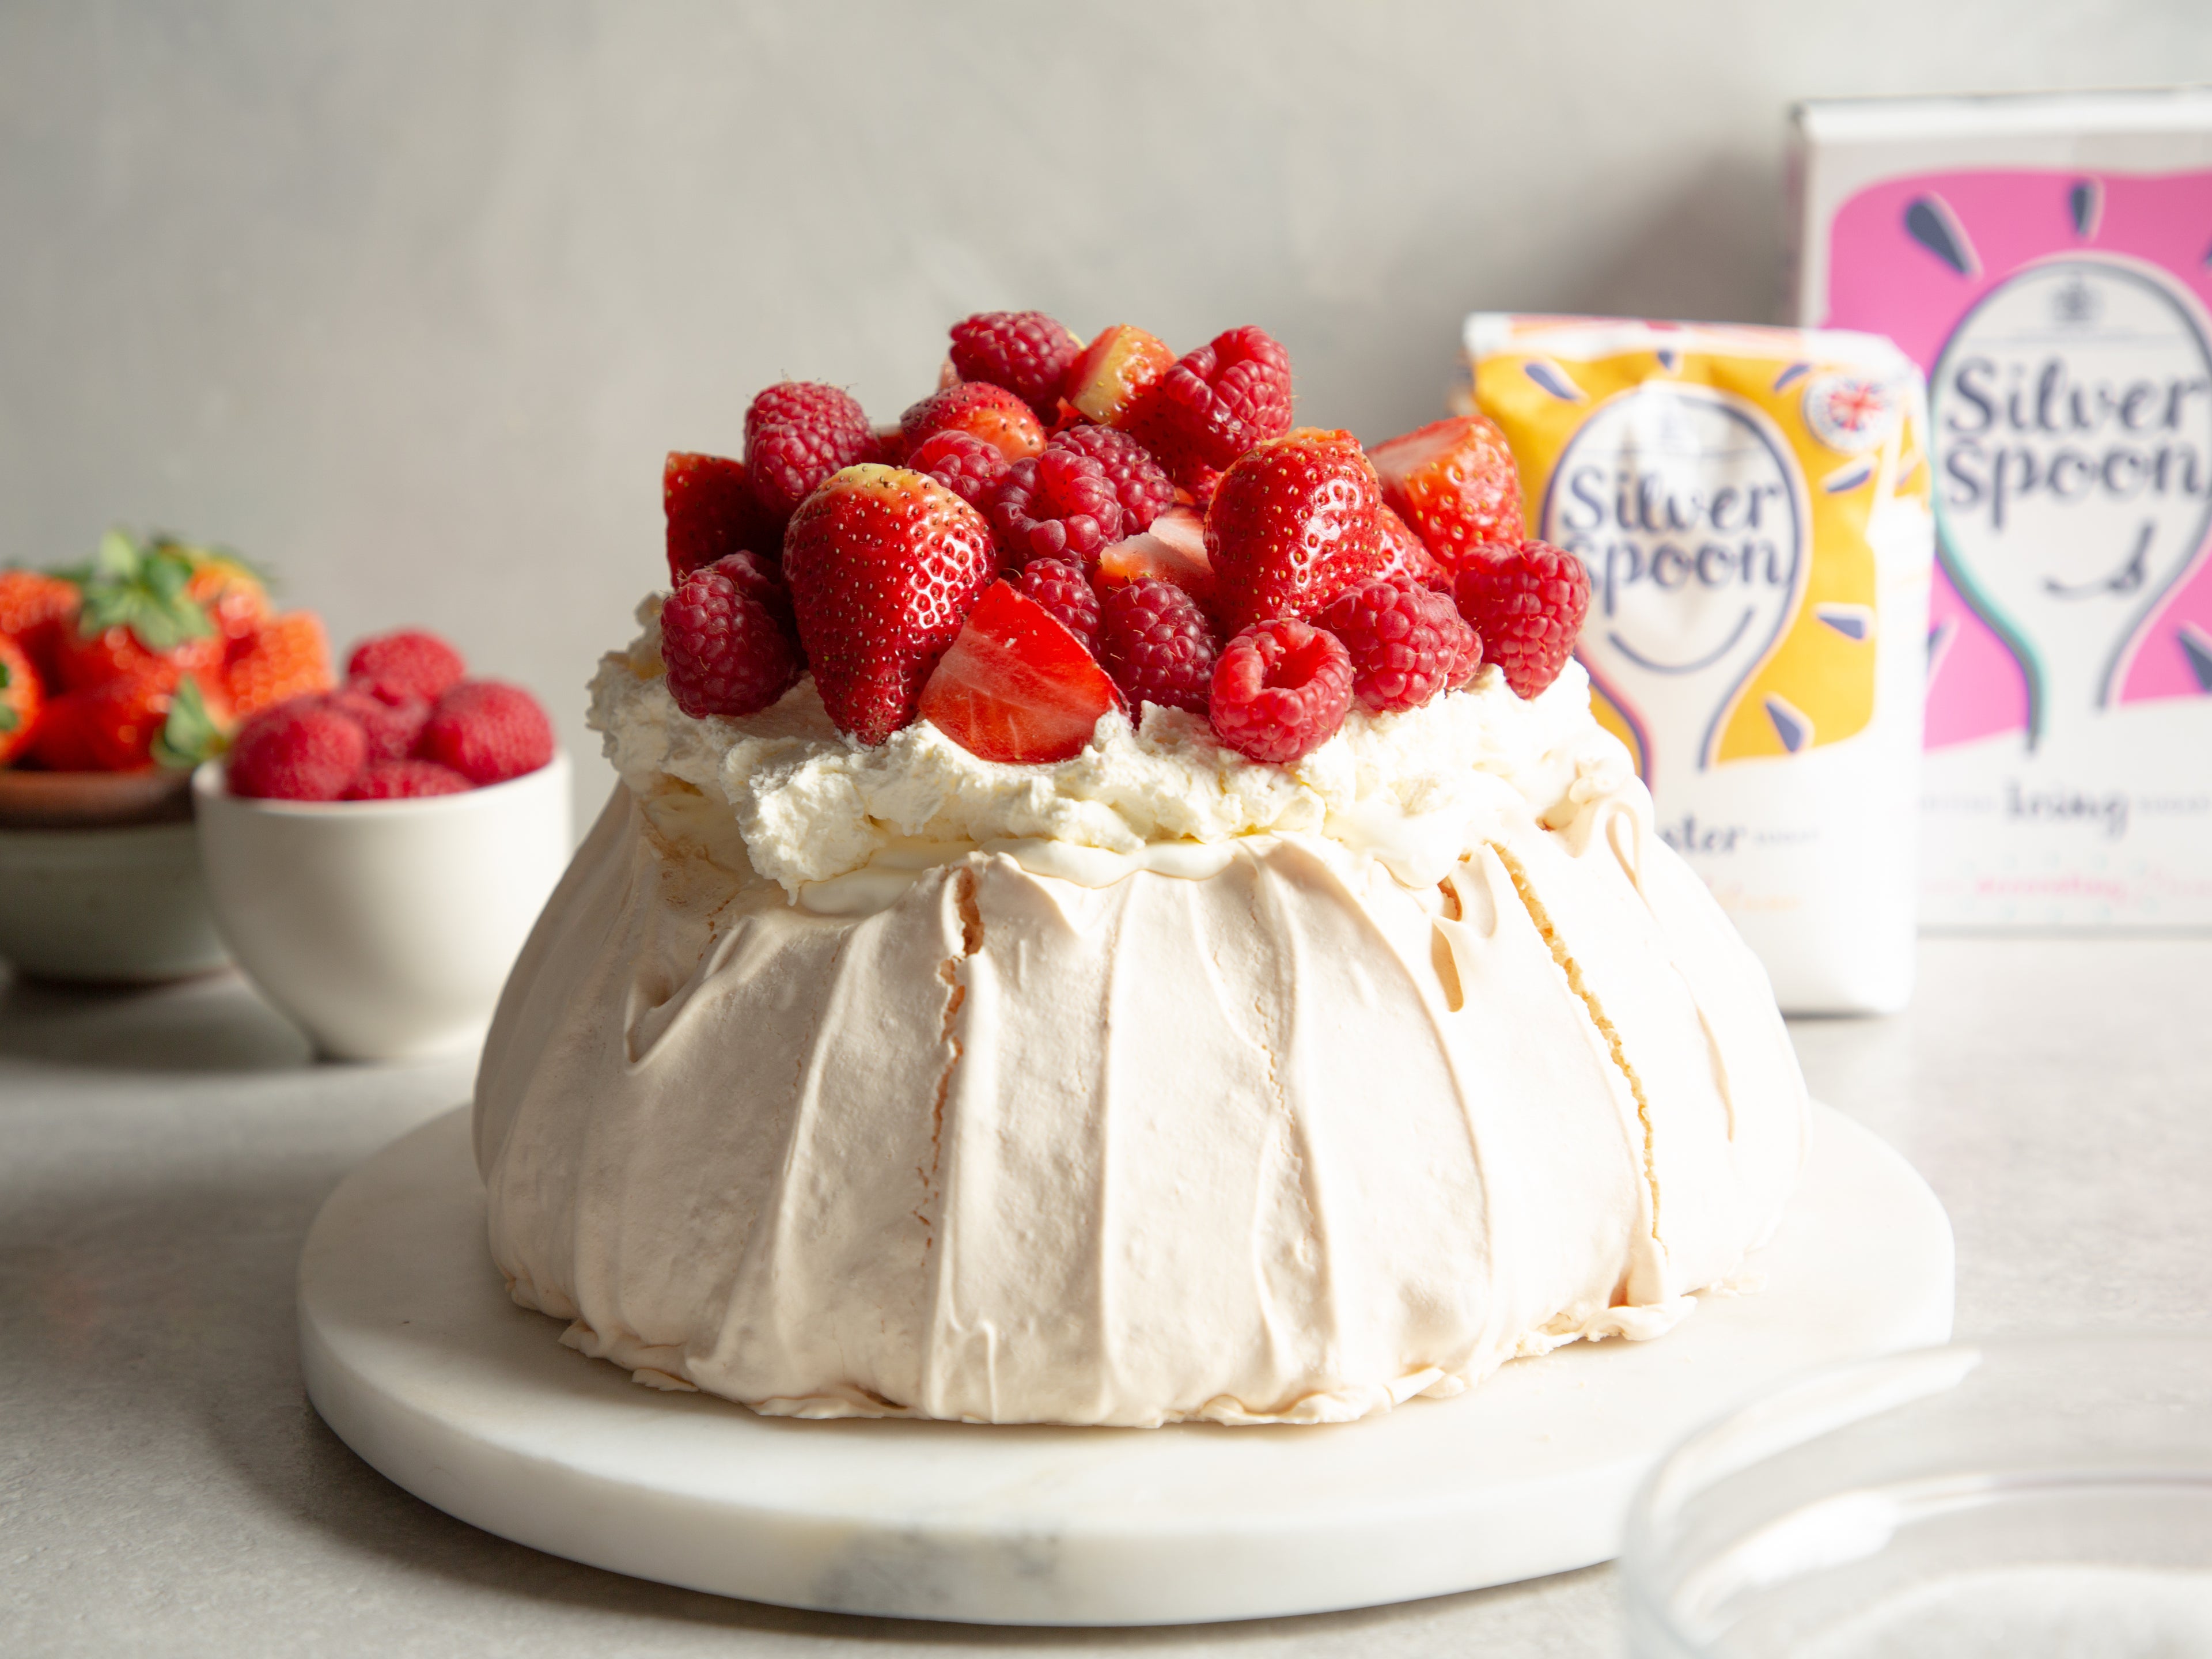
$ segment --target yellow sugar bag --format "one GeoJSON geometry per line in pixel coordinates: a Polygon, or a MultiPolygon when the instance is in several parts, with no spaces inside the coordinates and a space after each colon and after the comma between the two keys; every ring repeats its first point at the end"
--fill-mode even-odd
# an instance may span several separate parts
{"type": "Polygon", "coordinates": [[[1932,541],[1923,377],[1889,340],[1862,333],[1477,313],[1466,325],[1473,404],[1503,428],[1520,467],[1529,534],[1577,554],[1589,572],[1593,594],[1577,653],[1589,672],[1597,717],[1628,744],[1653,795],[1662,836],[1695,867],[1765,964],[1785,1012],[1885,1012],[1905,1005],[1912,977],[1917,775],[1932,541]]]}

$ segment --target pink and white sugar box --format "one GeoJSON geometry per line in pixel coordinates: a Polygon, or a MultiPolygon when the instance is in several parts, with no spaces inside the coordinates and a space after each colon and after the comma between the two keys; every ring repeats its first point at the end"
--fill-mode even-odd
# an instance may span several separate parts
{"type": "Polygon", "coordinates": [[[2115,94],[1833,101],[1806,104],[1796,112],[1796,313],[1802,323],[1887,334],[1927,373],[1939,562],[1929,625],[1921,861],[1921,921],[1934,926],[2199,928],[2212,924],[2212,88],[2115,94]]]}

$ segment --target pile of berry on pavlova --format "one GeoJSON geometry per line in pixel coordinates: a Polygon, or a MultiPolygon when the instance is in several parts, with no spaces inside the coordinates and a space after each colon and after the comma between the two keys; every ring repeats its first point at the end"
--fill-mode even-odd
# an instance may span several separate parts
{"type": "Polygon", "coordinates": [[[672,455],[664,480],[672,592],[646,602],[641,636],[601,662],[591,715],[622,781],[517,964],[486,1048],[476,1104],[493,1253],[517,1301],[570,1321],[564,1340],[658,1387],[712,1389],[766,1413],[1115,1424],[1337,1420],[1465,1387],[1508,1359],[1582,1337],[1657,1335],[1741,1269],[1778,1218],[1802,1150],[1804,1088],[1763,975],[1702,888],[1651,831],[1650,801],[1569,658],[1589,591],[1577,559],[1524,536],[1512,457],[1480,416],[1438,422],[1366,452],[1349,433],[1293,427],[1288,356],[1259,328],[1235,328],[1184,356],[1126,325],[1084,343],[1048,316],[1020,312],[959,322],[939,388],[883,428],[836,387],[786,381],[752,400],[742,458],[672,455]]]}
{"type": "Polygon", "coordinates": [[[785,382],[763,391],[747,412],[744,459],[672,455],[664,484],[673,592],[660,613],[661,653],[676,704],[694,717],[752,715],[776,702],[808,671],[836,729],[872,745],[921,718],[979,757],[1014,763],[1066,761],[1110,714],[1139,720],[1146,705],[1201,716],[1223,745],[1259,762],[1293,763],[1336,734],[1349,711],[1403,713],[1473,680],[1487,652],[1517,695],[1534,697],[1559,674],[1582,619],[1589,584],[1577,559],[1521,537],[1521,499],[1512,460],[1495,428],[1479,416],[1441,422],[1367,453],[1348,432],[1293,428],[1288,355],[1259,328],[1232,329],[1180,361],[1154,337],[1121,325],[1085,347],[1051,318],[1030,313],[981,314],[955,326],[945,386],[879,433],[851,396],[831,386],[785,382]]]}

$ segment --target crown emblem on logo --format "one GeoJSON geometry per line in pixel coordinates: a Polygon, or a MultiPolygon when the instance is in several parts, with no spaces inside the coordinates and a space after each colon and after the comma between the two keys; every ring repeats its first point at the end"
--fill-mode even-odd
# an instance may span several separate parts
{"type": "Polygon", "coordinates": [[[2086,324],[2094,320],[2101,308],[2101,301],[2096,291],[2079,276],[2072,277],[2053,292],[2051,302],[2053,320],[2063,324],[2086,324]]]}

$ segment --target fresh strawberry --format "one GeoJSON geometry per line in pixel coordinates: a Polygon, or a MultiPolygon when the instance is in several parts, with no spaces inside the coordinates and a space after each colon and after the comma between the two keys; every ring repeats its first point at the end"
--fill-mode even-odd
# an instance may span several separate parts
{"type": "Polygon", "coordinates": [[[1138,397],[1176,364],[1176,353],[1157,337],[1129,325],[1115,325],[1101,331],[1071,366],[1061,395],[1087,419],[1103,425],[1121,426],[1138,397]]]}
{"type": "Polygon", "coordinates": [[[10,635],[0,632],[0,768],[9,764],[28,747],[45,699],[41,681],[27,652],[10,635]]]}
{"type": "Polygon", "coordinates": [[[826,709],[839,728],[872,746],[911,720],[925,683],[997,568],[992,532],[981,514],[956,494],[923,474],[878,465],[860,465],[841,473],[808,500],[793,519],[786,539],[784,569],[791,587],[799,633],[826,709]]]}
{"type": "Polygon", "coordinates": [[[1401,574],[1368,581],[1345,592],[1321,612],[1316,621],[1344,644],[1352,665],[1354,698],[1370,713],[1397,713],[1425,705],[1442,691],[1465,684],[1480,665],[1483,650],[1479,637],[1459,614],[1449,594],[1435,592],[1401,574]]]}
{"type": "Polygon", "coordinates": [[[1015,392],[1044,421],[1051,418],[1070,367],[1084,349],[1080,338],[1046,313],[1031,311],[978,313],[955,324],[951,330],[950,362],[963,381],[992,383],[1015,392]]]}
{"type": "Polygon", "coordinates": [[[901,428],[910,453],[937,433],[951,430],[964,432],[994,445],[1009,463],[1039,454],[1046,444],[1044,430],[1034,412],[1018,395],[993,383],[968,381],[939,392],[914,404],[902,416],[901,428]]]}
{"type": "Polygon", "coordinates": [[[1077,564],[1049,557],[1031,560],[1012,580],[1021,592],[1043,607],[1073,634],[1097,656],[1100,651],[1100,599],[1077,564]]]}
{"type": "Polygon", "coordinates": [[[990,498],[1010,464],[1004,452],[994,443],[958,428],[948,428],[937,431],[913,447],[902,465],[934,478],[981,511],[987,509],[990,498]]]}
{"type": "Polygon", "coordinates": [[[1452,575],[1437,563],[1423,542],[1386,502],[1378,512],[1378,530],[1384,550],[1384,561],[1378,575],[1404,575],[1423,586],[1449,592],[1452,575]]]}
{"type": "Polygon", "coordinates": [[[202,608],[217,633],[228,641],[238,641],[251,634],[274,613],[265,583],[259,574],[236,556],[218,550],[185,548],[194,567],[185,587],[186,596],[202,608]]]}
{"type": "Polygon", "coordinates": [[[1528,540],[1469,549],[1455,577],[1453,592],[1459,612],[1480,636],[1487,659],[1498,665],[1509,686],[1522,699],[1533,698],[1554,683],[1572,650],[1587,611],[1590,590],[1587,570],[1577,556],[1540,541],[1528,540]]]}
{"type": "Polygon", "coordinates": [[[391,703],[418,699],[434,703],[466,676],[463,656],[444,639],[424,629],[407,628],[358,641],[346,660],[348,684],[391,703]]]}
{"type": "Polygon", "coordinates": [[[204,609],[189,592],[195,574],[195,550],[164,538],[142,543],[119,531],[104,536],[91,563],[75,573],[82,599],[75,627],[58,630],[52,646],[56,680],[66,690],[89,690],[118,680],[137,678],[161,665],[213,681],[222,655],[223,641],[204,609]]]}
{"type": "Polygon", "coordinates": [[[1291,371],[1286,351],[1262,330],[1249,326],[1228,331],[1177,362],[1135,401],[1122,422],[1150,447],[1181,484],[1206,469],[1224,470],[1254,445],[1286,432],[1291,421],[1291,371]]]}
{"type": "Polygon", "coordinates": [[[212,632],[182,641],[160,652],[148,648],[135,629],[118,624],[86,635],[80,628],[63,630],[54,643],[58,684],[66,690],[94,690],[116,682],[139,679],[160,668],[177,668],[210,683],[219,683],[226,641],[212,632]]]}
{"type": "Polygon", "coordinates": [[[1163,580],[1142,577],[1107,591],[1101,604],[1102,660],[1131,709],[1139,711],[1145,702],[1206,715],[1218,648],[1211,621],[1199,603],[1183,590],[1163,580]]]}
{"type": "Polygon", "coordinates": [[[1303,428],[1260,444],[1228,468],[1205,523],[1206,546],[1217,579],[1217,613],[1231,631],[1271,618],[1310,617],[1344,591],[1376,573],[1385,556],[1376,524],[1380,502],[1376,475],[1357,441],[1350,433],[1303,428]]]}
{"type": "Polygon", "coordinates": [[[755,498],[743,461],[692,453],[675,452],[667,455],[664,468],[664,502],[666,557],[672,585],[691,572],[738,551],[751,551],[773,562],[780,556],[780,538],[774,523],[755,498]]]}
{"type": "Polygon", "coordinates": [[[1002,580],[988,587],[928,678],[920,699],[920,714],[961,746],[984,760],[1012,763],[1050,763],[1072,758],[1090,743],[1099,719],[1121,707],[1113,683],[1084,644],[1046,609],[1002,580]]]}
{"type": "Polygon", "coordinates": [[[1124,532],[1133,533],[1146,529],[1176,501],[1174,483],[1146,448],[1129,434],[1103,426],[1079,424],[1061,431],[1048,440],[1048,448],[1076,452],[1097,463],[1112,486],[1122,511],[1124,532]]]}
{"type": "Polygon", "coordinates": [[[1088,418],[1064,397],[1057,400],[1053,415],[1044,422],[1048,441],[1064,432],[1089,425],[1088,418]]]}
{"type": "Polygon", "coordinates": [[[447,767],[428,761],[408,759],[371,759],[343,793],[342,799],[349,800],[379,800],[427,798],[467,792],[473,787],[466,777],[447,767]]]}
{"type": "Polygon", "coordinates": [[[156,662],[144,669],[54,697],[46,706],[33,735],[32,754],[46,768],[58,771],[127,771],[158,764],[181,768],[194,764],[219,750],[229,712],[221,698],[173,664],[156,662]]]}
{"type": "Polygon", "coordinates": [[[232,747],[226,767],[226,784],[230,794],[247,798],[332,802],[342,798],[368,763],[368,740],[359,725],[319,698],[303,696],[263,710],[244,723],[232,747]]]}
{"type": "Polygon", "coordinates": [[[1517,543],[1523,533],[1522,495],[1514,460],[1502,433],[1488,418],[1477,415],[1439,421],[1380,445],[1370,453],[1387,503],[1402,517],[1445,570],[1455,575],[1477,546],[1499,542],[1517,543]]]}
{"type": "Polygon", "coordinates": [[[1217,580],[1206,549],[1203,519],[1192,508],[1177,506],[1157,517],[1148,532],[1124,538],[1101,551],[1094,580],[1103,592],[1141,578],[1170,582],[1192,596],[1202,606],[1210,610],[1216,598],[1217,580]]]}
{"type": "Polygon", "coordinates": [[[53,650],[58,635],[72,623],[80,605],[80,593],[76,584],[50,574],[12,568],[0,573],[0,634],[15,640],[45,681],[54,681],[57,672],[53,650]]]}
{"type": "Polygon", "coordinates": [[[337,689],[321,699],[325,705],[350,718],[364,729],[370,762],[402,760],[410,754],[432,710],[428,702],[416,696],[389,702],[353,685],[337,689]]]}
{"type": "MultiPolygon", "coordinates": [[[[763,603],[742,589],[732,572],[719,562],[686,575],[665,604],[660,618],[667,686],[679,709],[694,717],[749,715],[771,706],[797,681],[802,670],[794,638],[763,603]]],[[[750,577],[753,572],[741,564],[738,574],[750,577]]],[[[740,554],[735,559],[753,562],[752,555],[740,554]]]]}
{"type": "Polygon", "coordinates": [[[430,760],[454,769],[478,787],[495,784],[538,770],[550,763],[555,747],[550,720],[534,696],[520,687],[489,680],[468,680],[453,688],[438,700],[416,742],[415,758],[430,760]]]}
{"type": "Polygon", "coordinates": [[[274,615],[229,645],[222,670],[222,686],[235,713],[242,718],[292,697],[330,690],[332,681],[327,640],[319,618],[313,612],[300,611],[274,615]]]}
{"type": "Polygon", "coordinates": [[[1274,619],[1255,623],[1232,638],[1220,653],[1212,683],[1209,712],[1217,735],[1224,744],[1254,760],[1291,764],[1323,744],[1340,729],[1353,698],[1353,671],[1346,647],[1331,634],[1294,619],[1274,619]]]}
{"type": "Polygon", "coordinates": [[[1000,551],[1009,568],[1018,568],[1032,558],[1066,559],[1085,566],[1121,535],[1122,513],[1113,482],[1099,462],[1078,451],[1055,448],[1013,464],[994,492],[988,515],[1000,551]]]}
{"type": "Polygon", "coordinates": [[[878,453],[874,432],[859,403],[837,387],[810,383],[786,382],[764,389],[747,410],[744,463],[753,494],[770,525],[779,531],[803,500],[829,477],[848,466],[874,460],[878,453]]]}

